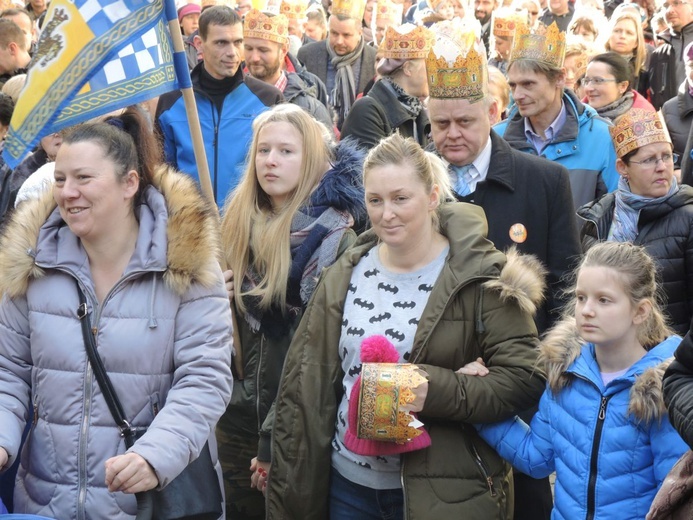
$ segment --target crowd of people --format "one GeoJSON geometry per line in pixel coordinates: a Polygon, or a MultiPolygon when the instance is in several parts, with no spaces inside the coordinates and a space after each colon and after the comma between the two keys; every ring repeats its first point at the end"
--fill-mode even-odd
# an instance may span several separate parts
{"type": "MultiPolygon", "coordinates": [[[[673,504],[662,483],[693,444],[690,416],[693,388],[693,39],[693,5],[683,0],[421,0],[417,2],[384,0],[206,0],[176,6],[213,192],[203,197],[184,99],[180,90],[46,136],[15,169],[0,160],[0,510],[55,519],[144,519],[147,498],[158,505],[168,486],[187,473],[206,471],[220,493],[184,496],[188,502],[203,501],[204,518],[321,520],[454,518],[535,520],[589,518],[597,520],[662,519],[662,505],[693,508],[693,496],[673,504]]],[[[0,6],[0,132],[6,133],[23,86],[42,53],[41,28],[52,13],[43,0],[0,6]]]]}

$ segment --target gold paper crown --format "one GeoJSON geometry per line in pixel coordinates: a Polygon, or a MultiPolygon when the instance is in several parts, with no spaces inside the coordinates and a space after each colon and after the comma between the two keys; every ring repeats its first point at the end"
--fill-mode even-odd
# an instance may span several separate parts
{"type": "Polygon", "coordinates": [[[486,51],[480,39],[480,23],[475,19],[465,18],[465,20],[456,19],[450,22],[442,22],[434,25],[435,40],[426,60],[427,77],[429,86],[429,97],[434,98],[452,98],[465,99],[474,102],[484,98],[488,93],[488,73],[486,61],[486,51]]]}
{"type": "Polygon", "coordinates": [[[499,7],[493,11],[492,18],[492,34],[495,36],[511,37],[515,35],[515,31],[518,25],[519,24],[527,24],[527,15],[525,10],[519,11],[506,7],[499,7]]]}
{"type": "Polygon", "coordinates": [[[376,23],[379,21],[388,22],[392,25],[398,25],[401,23],[403,15],[403,4],[397,4],[389,0],[377,0],[375,16],[376,23]]]}
{"type": "Polygon", "coordinates": [[[255,9],[251,9],[245,16],[243,26],[243,32],[244,38],[256,38],[275,42],[283,45],[288,44],[288,21],[286,17],[280,14],[272,16],[269,16],[255,9]]]}
{"type": "Polygon", "coordinates": [[[333,15],[340,16],[357,20],[362,20],[365,10],[367,0],[334,0],[332,4],[331,13],[333,15]]]}
{"type": "Polygon", "coordinates": [[[521,23],[518,24],[516,30],[510,57],[510,61],[525,59],[526,60],[534,60],[558,68],[562,67],[565,54],[566,40],[565,33],[561,32],[554,21],[548,28],[544,25],[540,23],[534,33],[530,32],[528,25],[521,23]]]}
{"type": "Polygon", "coordinates": [[[621,158],[630,152],[638,149],[648,144],[664,142],[671,143],[671,138],[660,114],[652,110],[638,109],[632,109],[616,119],[613,126],[609,128],[612,139],[616,152],[618,158],[621,158]]]}
{"type": "Polygon", "coordinates": [[[422,26],[415,26],[412,24],[405,24],[396,29],[391,26],[387,27],[385,35],[378,49],[378,54],[384,58],[402,60],[406,60],[426,58],[433,42],[434,35],[431,31],[422,26]]]}
{"type": "Polygon", "coordinates": [[[306,17],[307,3],[300,1],[292,1],[282,0],[279,11],[282,15],[286,16],[290,20],[304,20],[306,17]]]}

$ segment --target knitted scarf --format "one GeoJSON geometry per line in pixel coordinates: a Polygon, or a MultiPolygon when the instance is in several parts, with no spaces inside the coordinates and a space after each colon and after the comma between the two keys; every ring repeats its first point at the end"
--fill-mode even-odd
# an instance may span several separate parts
{"type": "Polygon", "coordinates": [[[596,109],[598,115],[610,121],[614,121],[616,118],[625,113],[632,108],[634,101],[634,96],[633,91],[629,91],[615,101],[603,107],[596,109]]]}
{"type": "MultiPolygon", "coordinates": [[[[264,311],[259,307],[260,297],[245,295],[244,300],[246,308],[245,319],[253,331],[260,331],[274,338],[285,334],[290,323],[285,318],[298,316],[311,297],[322,269],[330,265],[335,261],[343,235],[353,223],[351,215],[345,211],[340,211],[328,206],[316,206],[306,205],[299,210],[294,217],[291,225],[290,244],[292,261],[287,284],[286,309],[274,308],[264,311]]],[[[241,292],[251,291],[262,279],[251,263],[242,282],[241,292]]]]}
{"type": "Polygon", "coordinates": [[[668,193],[662,197],[654,198],[640,196],[632,193],[627,181],[622,177],[619,181],[618,188],[615,194],[615,208],[612,222],[607,240],[621,242],[633,242],[637,237],[639,216],[642,209],[648,206],[653,206],[661,203],[665,201],[675,194],[679,189],[675,176],[672,179],[672,184],[668,193]]]}
{"type": "Polygon", "coordinates": [[[334,89],[331,94],[332,102],[338,117],[338,121],[337,125],[339,129],[346,118],[351,107],[356,97],[356,83],[353,71],[352,66],[362,55],[365,43],[363,36],[357,46],[352,52],[342,56],[337,55],[327,41],[326,43],[327,51],[336,72],[334,89]]]}

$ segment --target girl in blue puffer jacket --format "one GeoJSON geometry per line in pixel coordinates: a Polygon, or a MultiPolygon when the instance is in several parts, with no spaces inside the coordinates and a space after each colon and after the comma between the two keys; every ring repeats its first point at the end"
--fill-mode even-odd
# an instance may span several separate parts
{"type": "MultiPolygon", "coordinates": [[[[478,426],[481,436],[517,469],[535,478],[543,478],[556,471],[553,519],[627,520],[644,518],[661,483],[676,461],[688,448],[669,422],[662,397],[661,384],[662,375],[681,339],[670,333],[657,302],[656,267],[643,248],[627,243],[605,242],[590,249],[577,270],[573,301],[569,306],[571,316],[554,327],[542,342],[540,357],[547,375],[547,388],[540,401],[539,410],[529,426],[518,418],[491,425],[478,426]]],[[[486,369],[479,361],[457,371],[470,375],[485,375],[486,369]]]]}

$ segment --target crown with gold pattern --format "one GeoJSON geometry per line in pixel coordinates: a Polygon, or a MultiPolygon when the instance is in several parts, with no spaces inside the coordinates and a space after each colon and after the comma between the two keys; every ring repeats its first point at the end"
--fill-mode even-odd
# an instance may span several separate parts
{"type": "Polygon", "coordinates": [[[518,23],[516,29],[514,40],[510,56],[510,62],[517,60],[534,60],[559,69],[563,66],[566,44],[566,37],[565,33],[561,32],[554,21],[550,26],[547,27],[540,23],[535,31],[531,32],[528,25],[524,23],[518,23]]]}
{"type": "Polygon", "coordinates": [[[334,0],[332,4],[331,15],[340,16],[347,18],[358,20],[362,20],[365,10],[367,0],[334,0]]]}
{"type": "Polygon", "coordinates": [[[426,59],[427,76],[429,87],[429,97],[434,98],[447,98],[466,99],[473,103],[482,99],[488,95],[488,73],[486,61],[486,51],[480,37],[481,33],[480,23],[474,18],[466,17],[462,19],[457,18],[451,21],[440,22],[431,26],[435,36],[435,40],[426,59]]]}
{"type": "Polygon", "coordinates": [[[660,114],[652,110],[640,109],[632,109],[616,119],[613,125],[609,129],[616,152],[618,158],[621,158],[630,152],[649,144],[662,142],[667,143],[672,142],[665,124],[660,114]]]}
{"type": "Polygon", "coordinates": [[[526,10],[517,11],[516,9],[507,7],[497,7],[492,14],[492,34],[496,36],[513,37],[518,24],[527,24],[528,19],[526,10]]]}
{"type": "Polygon", "coordinates": [[[290,20],[306,20],[307,2],[291,0],[282,0],[279,9],[279,13],[285,16],[290,20]]]}
{"type": "Polygon", "coordinates": [[[395,3],[390,0],[377,0],[375,10],[375,21],[388,23],[396,26],[401,24],[403,16],[403,4],[399,4],[395,3]]]}
{"type": "Polygon", "coordinates": [[[244,38],[256,38],[275,42],[283,45],[288,44],[288,22],[287,17],[281,14],[270,16],[255,9],[251,9],[245,16],[243,26],[243,34],[244,38]]]}
{"type": "Polygon", "coordinates": [[[422,26],[416,26],[412,24],[404,24],[397,28],[390,26],[387,27],[385,35],[378,49],[378,55],[384,58],[400,60],[406,60],[426,58],[433,42],[434,34],[429,30],[422,26]]]}

